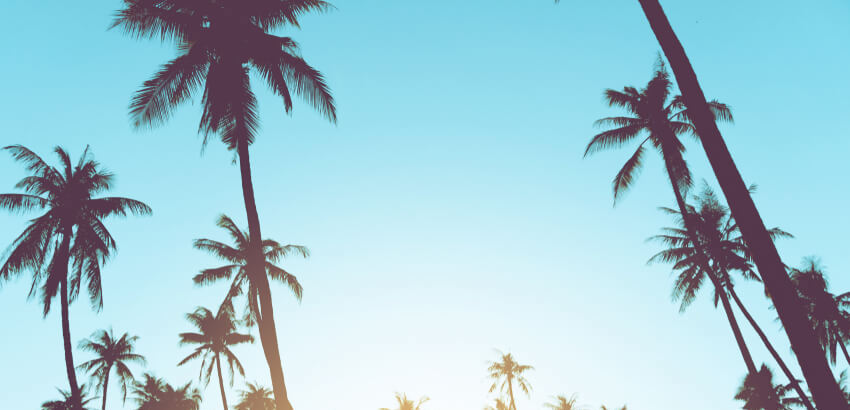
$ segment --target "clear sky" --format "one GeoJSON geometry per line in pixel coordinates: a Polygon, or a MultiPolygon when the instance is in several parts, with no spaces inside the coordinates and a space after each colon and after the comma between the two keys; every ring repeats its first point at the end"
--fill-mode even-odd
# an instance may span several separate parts
{"type": "MultiPolygon", "coordinates": [[[[708,410],[741,408],[731,398],[746,371],[723,313],[713,308],[708,291],[683,315],[670,300],[670,268],[644,264],[659,247],[643,241],[669,222],[655,207],[673,203],[658,157],[652,156],[634,189],[613,209],[609,182],[629,152],[609,152],[581,159],[595,119],[618,112],[603,105],[602,90],[647,83],[659,49],[636,1],[467,0],[463,1],[337,0],[335,12],[303,18],[302,31],[287,32],[300,42],[305,58],[325,73],[338,101],[339,124],[329,125],[302,103],[287,117],[280,102],[258,86],[263,127],[251,155],[264,236],[307,246],[314,252],[309,260],[290,259],[282,265],[297,275],[306,290],[300,306],[282,286],[273,288],[285,373],[294,406],[299,410],[372,409],[392,406],[394,391],[431,397],[427,410],[476,410],[491,402],[485,368],[498,348],[537,368],[528,377],[535,390],[517,403],[521,410],[539,409],[552,395],[578,393],[581,403],[645,410],[708,410]]],[[[226,239],[213,222],[223,212],[246,224],[237,170],[231,153],[214,140],[201,156],[197,105],[183,107],[167,126],[144,132],[131,130],[126,110],[132,92],[175,52],[173,45],[132,40],[106,28],[119,1],[41,2],[6,0],[0,6],[1,144],[22,143],[55,162],[50,150],[58,143],[77,156],[89,143],[97,159],[118,175],[115,193],[143,200],[154,208],[153,217],[107,221],[120,249],[104,269],[105,310],[95,315],[83,298],[70,309],[74,342],[103,327],[139,335],[138,350],[149,358],[148,370],[175,384],[197,379],[198,365],[175,366],[190,350],[177,346],[177,333],[190,330],[182,315],[200,305],[216,308],[225,288],[194,288],[190,277],[219,261],[190,247],[194,238],[226,239]]],[[[850,75],[850,5],[845,1],[666,1],[662,2],[695,67],[706,94],[732,105],[737,122],[722,129],[744,178],[761,186],[755,199],[766,222],[797,235],[778,244],[786,263],[797,264],[805,255],[820,255],[836,291],[850,290],[846,234],[850,227],[846,158],[850,150],[850,75]]],[[[0,394],[4,409],[34,409],[66,386],[58,308],[43,320],[39,303],[25,300],[31,280],[25,276],[0,288],[5,331],[0,339],[0,394]]],[[[757,284],[739,284],[743,297],[784,356],[793,363],[787,342],[757,284]]],[[[270,384],[259,345],[237,348],[250,380],[270,384]]],[[[25,217],[0,212],[0,242],[4,247],[24,228],[25,217]]],[[[12,192],[23,168],[0,154],[0,192],[12,192]]],[[[688,158],[696,176],[715,184],[700,146],[690,142],[688,158]]],[[[767,361],[785,381],[752,331],[743,330],[757,361],[767,361]]],[[[216,385],[209,384],[202,409],[221,408],[216,385]]],[[[108,407],[121,408],[120,394],[113,383],[108,407]]],[[[244,380],[228,392],[231,403],[244,380]]],[[[77,363],[91,357],[76,352],[77,363]]]]}

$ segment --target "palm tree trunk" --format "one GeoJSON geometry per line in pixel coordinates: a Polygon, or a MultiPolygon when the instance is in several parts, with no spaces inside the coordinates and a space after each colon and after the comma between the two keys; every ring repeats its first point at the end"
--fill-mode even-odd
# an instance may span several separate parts
{"type": "MultiPolygon", "coordinates": [[[[264,270],[265,260],[261,246],[251,247],[248,263],[248,274],[252,284],[257,287],[260,301],[260,317],[258,321],[258,328],[261,342],[269,369],[277,408],[279,410],[292,410],[287,394],[278,345],[269,282],[264,270]]],[[[237,143],[237,152],[239,157],[243,194],[246,210],[249,229],[249,240],[251,244],[261,244],[260,224],[253,190],[248,143],[241,137],[237,143]]]]}
{"type": "Polygon", "coordinates": [[[815,410],[808,397],[802,389],[797,380],[791,372],[779,354],[773,347],[769,340],[745,307],[735,291],[732,285],[728,283],[727,288],[729,292],[739,309],[759,336],[768,350],[784,373],[795,390],[803,403],[808,410],[815,410]]]}
{"type": "Polygon", "coordinates": [[[848,350],[847,350],[843,340],[839,340],[838,343],[839,344],[847,362],[850,364],[850,354],[848,354],[848,350]]]}
{"type": "Polygon", "coordinates": [[[102,402],[102,410],[105,410],[106,406],[108,383],[111,369],[107,369],[104,379],[104,384],[102,402]]]}
{"type": "Polygon", "coordinates": [[[220,363],[220,355],[217,353],[215,358],[221,393],[221,396],[224,410],[228,410],[228,409],[223,381],[222,373],[220,363]]]}
{"type": "Polygon", "coordinates": [[[56,257],[57,263],[56,268],[60,277],[60,289],[61,321],[64,347],[66,371],[69,383],[73,405],[80,410],[82,410],[81,396],[76,377],[75,368],[73,360],[73,349],[71,341],[69,318],[69,294],[67,273],[70,260],[69,250],[70,246],[70,237],[69,233],[70,229],[62,229],[62,239],[56,257]]]}
{"type": "Polygon", "coordinates": [[[705,151],[735,219],[752,253],[755,262],[769,291],[816,403],[823,409],[846,409],[850,408],[845,400],[828,364],[823,350],[812,333],[801,303],[775,247],[723,140],[686,53],[674,32],[658,0],[638,0],[652,29],[670,64],[686,104],[692,112],[691,116],[705,151]]]}
{"type": "Polygon", "coordinates": [[[511,410],[516,410],[515,401],[513,392],[512,387],[512,381],[509,377],[508,382],[509,390],[509,394],[511,402],[511,410]]]}

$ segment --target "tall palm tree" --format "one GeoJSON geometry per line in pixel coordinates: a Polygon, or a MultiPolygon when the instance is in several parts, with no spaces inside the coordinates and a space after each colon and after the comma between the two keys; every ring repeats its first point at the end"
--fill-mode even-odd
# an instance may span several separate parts
{"type": "Polygon", "coordinates": [[[241,399],[234,409],[238,410],[275,410],[275,404],[272,391],[255,383],[246,383],[246,389],[241,391],[241,399]]]}
{"type": "Polygon", "coordinates": [[[116,248],[115,241],[102,221],[109,216],[125,216],[129,213],[146,216],[152,212],[143,202],[121,197],[94,197],[112,188],[113,175],[101,168],[99,163],[92,159],[87,148],[74,166],[68,153],[58,146],[54,150],[60,161],[60,168],[53,167],[32,151],[19,144],[3,148],[22,164],[30,174],[15,185],[25,193],[0,194],[0,208],[22,212],[37,209],[46,210],[42,215],[30,221],[26,228],[12,243],[7,258],[0,267],[0,280],[6,280],[29,270],[33,276],[30,298],[40,289],[44,316],[49,313],[52,300],[58,293],[60,297],[61,319],[66,369],[72,399],[79,404],[80,396],[73,360],[68,307],[79,294],[81,283],[85,281],[93,310],[99,311],[103,307],[101,267],[116,248]]]}
{"type": "Polygon", "coordinates": [[[772,378],[773,376],[771,370],[763,364],[760,369],[755,375],[751,373],[746,375],[734,398],[744,402],[743,410],[790,410],[800,405],[799,399],[788,397],[788,393],[793,389],[788,385],[774,385],[772,378]]]}
{"type": "MultiPolygon", "coordinates": [[[[260,243],[262,238],[250,167],[249,146],[255,139],[259,125],[257,102],[250,85],[249,75],[251,71],[259,75],[274,93],[283,98],[285,112],[292,109],[292,92],[302,97],[332,123],[336,121],[335,103],[322,75],[301,57],[297,44],[290,38],[269,34],[274,30],[289,25],[298,26],[298,18],[306,12],[329,10],[330,4],[320,0],[261,0],[253,1],[125,0],[125,7],[119,11],[113,27],[122,27],[127,34],[139,38],[159,38],[164,41],[174,41],[179,45],[180,55],[168,63],[139,89],[131,102],[131,114],[137,127],[156,125],[165,121],[174,109],[203,87],[202,102],[203,109],[199,129],[205,140],[211,135],[218,135],[228,149],[235,150],[239,160],[242,185],[251,243],[260,243]]],[[[267,279],[263,273],[263,251],[259,247],[251,249],[248,272],[256,282],[262,320],[259,324],[259,334],[269,368],[276,399],[281,410],[292,410],[287,396],[274,320],[271,294],[267,279]]]]}
{"type": "Polygon", "coordinates": [[[221,393],[221,397],[224,410],[228,409],[221,368],[221,356],[224,356],[227,361],[231,377],[231,385],[233,384],[234,366],[240,375],[244,375],[244,370],[239,360],[229,348],[239,344],[253,342],[253,336],[238,333],[232,311],[229,305],[223,305],[216,315],[206,308],[199,307],[192,313],[186,314],[186,318],[199,332],[188,332],[180,334],[180,345],[199,345],[195,350],[181,361],[177,366],[181,366],[200,357],[202,361],[199,378],[208,386],[214,365],[217,372],[221,393]]]}
{"type": "Polygon", "coordinates": [[[544,406],[552,410],[578,410],[579,406],[577,403],[577,395],[573,394],[568,399],[566,396],[560,395],[554,397],[555,401],[552,403],[544,403],[544,406]]]}
{"type": "Polygon", "coordinates": [[[489,362],[488,373],[493,382],[489,390],[491,393],[499,388],[501,392],[507,391],[510,402],[509,410],[516,410],[515,398],[513,389],[516,384],[526,395],[530,394],[531,387],[529,381],[524,377],[524,373],[534,369],[533,366],[519,364],[514,358],[511,353],[506,353],[498,352],[500,357],[498,361],[489,362]]]}
{"type": "Polygon", "coordinates": [[[397,402],[398,407],[394,409],[385,408],[381,408],[378,410],[421,410],[422,405],[430,400],[427,396],[423,396],[417,401],[412,400],[407,398],[406,394],[399,393],[395,393],[395,398],[397,402]]]}
{"type": "Polygon", "coordinates": [[[95,382],[95,388],[102,388],[102,410],[105,410],[109,377],[114,367],[122,393],[122,401],[126,401],[127,391],[128,386],[132,386],[135,381],[134,377],[127,364],[129,363],[146,364],[145,358],[141,355],[134,353],[134,343],[138,340],[138,336],[130,336],[126,333],[116,339],[111,328],[109,331],[101,330],[92,334],[90,339],[83,340],[79,345],[79,349],[94,353],[98,357],[80,365],[79,368],[91,373],[91,377],[95,382]]]}
{"type": "Polygon", "coordinates": [[[76,404],[70,392],[65,390],[57,389],[62,396],[62,400],[53,400],[42,403],[41,410],[76,410],[80,409],[85,410],[94,410],[86,406],[95,399],[87,397],[87,393],[86,385],[84,384],[80,386],[80,393],[81,395],[80,404],[76,404]]]}
{"type": "Polygon", "coordinates": [[[155,377],[147,372],[143,377],[142,381],[137,382],[134,388],[134,394],[136,402],[139,405],[138,410],[199,410],[202,399],[200,392],[197,388],[193,388],[190,383],[178,388],[174,387],[163,380],[155,377]]]}
{"type": "MultiPolygon", "coordinates": [[[[807,408],[815,410],[798,382],[760,327],[746,308],[734,289],[734,282],[730,272],[738,272],[742,278],[750,280],[760,280],[750,261],[750,252],[741,237],[734,219],[706,183],[702,193],[693,197],[698,207],[687,205],[699,243],[695,246],[686,232],[683,218],[679,212],[668,208],[661,208],[667,213],[675,216],[679,226],[663,229],[664,233],[650,238],[664,244],[667,248],[653,256],[649,262],[674,263],[674,271],[679,272],[673,291],[673,300],[681,300],[680,311],[684,311],[693,301],[707,276],[714,276],[713,282],[721,285],[714,288],[714,302],[716,307],[718,300],[724,301],[723,306],[742,352],[752,361],[745,343],[737,326],[729,301],[731,297],[781,368],[807,408]],[[703,251],[708,258],[709,271],[702,269],[699,261],[703,251]]],[[[778,228],[774,228],[770,230],[771,238],[792,237],[792,235],[778,228]]]]}
{"type": "Polygon", "coordinates": [[[773,297],[775,305],[808,384],[818,405],[824,408],[837,409],[850,409],[845,401],[817,339],[811,332],[804,308],[786,271],[783,263],[715,122],[715,116],[702,90],[694,70],[684,50],[658,0],[638,0],[653,32],[673,70],[685,104],[691,112],[690,116],[708,158],[733,214],[738,222],[740,230],[751,252],[755,263],[768,291],[773,297]]]}
{"type": "Polygon", "coordinates": [[[841,350],[846,361],[850,364],[850,357],[846,345],[850,340],[850,292],[837,295],[830,292],[828,280],[824,271],[816,259],[811,258],[805,261],[802,269],[791,269],[791,277],[805,305],[814,332],[823,348],[829,356],[830,361],[835,364],[838,350],[841,350]]]}

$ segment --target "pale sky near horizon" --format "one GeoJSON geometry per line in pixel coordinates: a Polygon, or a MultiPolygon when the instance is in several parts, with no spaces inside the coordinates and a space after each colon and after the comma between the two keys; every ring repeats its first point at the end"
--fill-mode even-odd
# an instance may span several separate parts
{"type": "MultiPolygon", "coordinates": [[[[518,396],[519,410],[538,409],[554,395],[576,393],[591,408],[628,405],[631,410],[708,410],[741,408],[732,397],[746,371],[725,318],[706,291],[684,315],[670,299],[670,267],[645,263],[659,246],[643,241],[671,222],[655,208],[674,202],[654,152],[631,192],[613,208],[610,181],[632,151],[611,151],[582,159],[596,119],[621,112],[603,105],[603,89],[646,85],[659,49],[636,1],[440,1],[336,0],[333,12],[303,18],[301,31],[286,31],[301,44],[304,57],[326,75],[338,102],[339,124],[333,127],[298,101],[291,117],[258,81],[262,128],[252,152],[255,189],[265,237],[310,247],[310,260],[289,259],[281,265],[298,276],[306,291],[301,305],[280,285],[273,288],[283,363],[291,400],[297,410],[372,409],[394,406],[394,391],[432,398],[422,410],[477,410],[492,402],[485,370],[499,348],[536,367],[528,376],[534,389],[530,397],[518,396]]],[[[215,308],[226,287],[195,288],[191,276],[220,262],[191,248],[193,238],[226,239],[213,222],[223,212],[245,225],[238,170],[231,154],[213,140],[201,156],[197,104],[184,106],[167,125],[150,131],[132,131],[126,109],[133,91],[175,53],[173,45],[131,39],[106,29],[120,1],[36,2],[13,0],[0,3],[0,43],[4,52],[0,145],[23,143],[55,164],[52,147],[60,144],[77,157],[88,143],[98,161],[116,174],[115,194],[143,200],[155,210],[152,217],[107,220],[120,248],[104,269],[104,310],[96,315],[83,297],[70,308],[74,343],[103,327],[139,335],[138,351],[149,359],[146,369],[176,385],[197,380],[198,364],[175,366],[191,349],[177,346],[177,334],[191,329],[182,316],[199,305],[215,308]]],[[[721,129],[746,182],[760,185],[755,200],[767,225],[781,227],[797,237],[777,244],[786,263],[796,265],[809,254],[821,257],[836,293],[850,290],[845,234],[850,227],[846,157],[850,151],[850,76],[850,3],[838,0],[810,2],[661,1],[691,58],[707,96],[731,104],[737,122],[721,129]]],[[[0,342],[0,409],[35,409],[66,386],[58,308],[42,319],[40,304],[26,300],[30,277],[0,285],[0,304],[6,331],[0,342]]],[[[758,284],[742,283],[737,286],[755,316],[798,375],[799,370],[758,284]]],[[[251,381],[270,384],[259,345],[236,348],[251,381]]],[[[697,179],[716,185],[700,145],[689,141],[687,158],[697,179]]],[[[0,152],[0,192],[11,192],[24,171],[6,154],[0,152]]],[[[23,228],[28,217],[1,212],[0,243],[4,249],[23,228]]],[[[777,381],[786,382],[753,331],[743,330],[756,360],[771,365],[777,381]]],[[[216,379],[204,391],[203,410],[221,409],[216,379]]],[[[122,408],[118,386],[110,385],[108,408],[122,408]]],[[[227,397],[232,405],[245,380],[238,376],[227,397]]],[[[77,364],[92,358],[75,350],[77,364]]],[[[849,366],[839,358],[836,374],[849,366]]]]}

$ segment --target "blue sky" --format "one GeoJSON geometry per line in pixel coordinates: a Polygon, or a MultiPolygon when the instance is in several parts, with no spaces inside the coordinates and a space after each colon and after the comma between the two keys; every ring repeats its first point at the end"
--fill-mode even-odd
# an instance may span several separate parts
{"type": "MultiPolygon", "coordinates": [[[[299,409],[374,409],[393,405],[393,391],[432,397],[427,410],[478,409],[491,401],[485,369],[498,348],[537,368],[528,376],[535,390],[517,403],[521,409],[537,409],[554,395],[578,393],[581,403],[659,410],[740,408],[731,398],[745,371],[725,318],[704,293],[685,315],[670,300],[669,267],[644,264],[658,248],[643,241],[669,222],[655,207],[673,203],[659,160],[652,156],[633,190],[613,209],[609,182],[629,152],[608,152],[581,159],[595,119],[618,112],[603,105],[602,90],[647,83],[659,49],[636,1],[463,1],[337,0],[335,12],[303,18],[301,31],[288,32],[301,44],[305,58],[325,73],[338,101],[339,125],[329,125],[302,103],[287,117],[280,102],[258,84],[263,129],[251,153],[264,236],[310,247],[312,258],[283,263],[305,285],[304,301],[299,305],[281,286],[273,289],[285,371],[293,404],[299,409]]],[[[95,315],[83,298],[71,308],[72,337],[76,341],[103,327],[139,335],[138,351],[149,358],[148,370],[176,384],[197,378],[197,366],[175,367],[188,350],[177,346],[177,333],[190,330],[182,315],[199,305],[215,307],[225,287],[195,288],[190,277],[218,261],[191,248],[193,238],[225,239],[213,221],[223,212],[245,225],[238,172],[231,153],[214,140],[201,156],[197,104],[184,107],[166,126],[150,131],[133,131],[126,110],[132,92],[175,52],[171,45],[133,40],[106,29],[118,1],[37,3],[14,0],[0,4],[2,50],[1,144],[21,143],[51,159],[50,148],[60,144],[77,156],[89,143],[97,159],[118,175],[115,193],[143,200],[155,209],[152,217],[108,221],[120,249],[104,270],[105,309],[95,315]]],[[[761,186],[755,200],[766,222],[797,235],[778,244],[789,265],[813,254],[822,257],[835,291],[850,290],[846,249],[848,186],[844,165],[850,146],[848,137],[850,4],[836,0],[804,5],[798,2],[662,1],[695,67],[707,95],[732,105],[737,123],[721,127],[744,178],[761,186]]],[[[27,299],[28,277],[1,286],[0,305],[10,337],[0,339],[0,378],[4,407],[29,410],[54,397],[65,380],[58,310],[42,320],[40,305],[27,299]]],[[[738,285],[744,299],[785,357],[793,362],[786,340],[756,283],[738,285]]],[[[251,381],[269,382],[259,345],[237,349],[251,381]]],[[[8,244],[25,225],[25,216],[0,213],[0,244],[8,244]]],[[[0,191],[9,192],[23,173],[19,165],[0,155],[0,191]]],[[[715,184],[700,146],[690,142],[687,158],[696,176],[715,184]]],[[[776,368],[752,331],[744,330],[755,358],[776,368]]],[[[210,384],[202,409],[221,408],[216,387],[210,384]]],[[[122,405],[115,385],[111,386],[109,408],[122,405]]],[[[228,398],[244,384],[240,377],[228,398]]],[[[90,358],[76,352],[77,363],[90,358]]]]}

